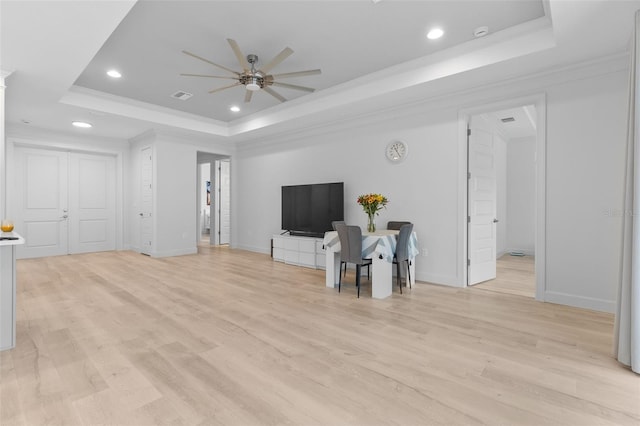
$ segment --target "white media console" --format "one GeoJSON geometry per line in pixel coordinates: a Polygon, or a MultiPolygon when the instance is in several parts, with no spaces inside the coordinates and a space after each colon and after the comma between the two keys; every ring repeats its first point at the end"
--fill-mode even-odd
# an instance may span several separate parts
{"type": "Polygon", "coordinates": [[[272,250],[273,260],[283,262],[288,264],[318,269],[325,269],[326,257],[325,251],[323,247],[323,238],[317,238],[300,236],[280,235],[274,235],[272,238],[272,250]]]}

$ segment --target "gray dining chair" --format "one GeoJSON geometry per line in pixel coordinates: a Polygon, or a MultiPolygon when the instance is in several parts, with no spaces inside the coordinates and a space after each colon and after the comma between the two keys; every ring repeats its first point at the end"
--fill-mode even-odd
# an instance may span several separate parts
{"type": "MultiPolygon", "coordinates": [[[[334,231],[337,231],[336,225],[346,225],[346,222],[344,221],[332,221],[331,223],[334,231]]],[[[346,278],[347,267],[346,263],[344,263],[344,275],[346,278]]],[[[341,261],[341,265],[342,267],[342,263],[341,261]]]]}
{"type": "Polygon", "coordinates": [[[411,222],[407,221],[389,221],[387,224],[387,229],[390,230],[400,230],[401,226],[408,224],[411,224],[411,222]]]}
{"type": "Polygon", "coordinates": [[[334,231],[338,231],[337,230],[336,226],[340,224],[345,225],[346,225],[346,222],[344,221],[332,221],[331,223],[334,231]]]}
{"type": "Polygon", "coordinates": [[[402,294],[401,272],[400,264],[406,262],[407,272],[407,276],[406,281],[410,289],[411,287],[410,270],[409,247],[410,238],[413,230],[413,224],[405,224],[400,227],[399,234],[397,240],[396,251],[393,262],[396,266],[397,283],[401,294],[402,294]]]}
{"type": "MultiPolygon", "coordinates": [[[[340,241],[341,247],[340,256],[342,264],[353,263],[356,267],[356,282],[358,299],[360,295],[361,267],[366,265],[368,269],[372,263],[372,259],[366,259],[362,258],[362,232],[359,226],[350,226],[343,224],[337,224],[336,227],[340,241]]],[[[339,278],[339,292],[341,292],[341,281],[342,277],[340,273],[339,278]]]]}

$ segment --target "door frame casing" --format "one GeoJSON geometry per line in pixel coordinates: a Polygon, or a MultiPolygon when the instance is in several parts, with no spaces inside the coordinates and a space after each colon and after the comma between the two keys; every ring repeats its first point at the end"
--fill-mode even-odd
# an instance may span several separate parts
{"type": "MultiPolygon", "coordinates": [[[[213,183],[212,190],[215,194],[212,194],[212,204],[214,208],[210,210],[211,229],[210,240],[210,245],[219,245],[219,216],[218,211],[220,203],[220,177],[218,171],[218,164],[222,161],[229,161],[230,207],[229,205],[230,222],[232,222],[232,208],[231,204],[233,200],[231,189],[233,185],[232,172],[232,157],[229,155],[197,150],[196,170],[200,171],[198,165],[206,163],[210,165],[210,181],[213,183]]],[[[196,201],[196,231],[198,228],[198,222],[200,215],[199,208],[200,210],[199,201],[196,201]]],[[[198,193],[200,184],[198,176],[195,183],[196,193],[198,193]]],[[[231,248],[232,240],[231,225],[230,223],[229,245],[231,248]]]]}
{"type": "Polygon", "coordinates": [[[459,154],[458,173],[458,218],[459,222],[458,257],[458,286],[467,288],[468,278],[467,260],[468,256],[468,231],[467,226],[468,204],[467,196],[468,176],[468,164],[467,127],[472,116],[525,105],[534,105],[536,109],[536,149],[535,168],[536,174],[535,181],[536,185],[535,192],[536,205],[535,210],[535,268],[536,284],[535,299],[541,301],[545,301],[546,283],[546,124],[546,93],[539,93],[530,95],[493,101],[462,109],[458,112],[458,150],[459,154]]]}
{"type": "Polygon", "coordinates": [[[124,176],[123,153],[120,151],[96,148],[92,147],[86,149],[80,148],[76,145],[56,142],[47,142],[39,140],[34,140],[17,137],[8,137],[6,145],[7,171],[7,215],[14,210],[13,204],[13,196],[12,192],[15,187],[16,172],[15,167],[15,148],[19,147],[88,154],[114,156],[116,159],[116,209],[115,215],[116,225],[116,250],[125,250],[124,199],[124,176]]]}

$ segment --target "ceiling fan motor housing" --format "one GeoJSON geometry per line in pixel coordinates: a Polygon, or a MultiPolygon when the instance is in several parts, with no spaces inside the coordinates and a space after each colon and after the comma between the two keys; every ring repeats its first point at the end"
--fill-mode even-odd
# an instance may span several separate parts
{"type": "Polygon", "coordinates": [[[264,87],[265,83],[265,79],[261,75],[257,74],[253,75],[249,74],[242,74],[239,79],[240,83],[244,85],[249,90],[258,90],[264,87]]]}
{"type": "Polygon", "coordinates": [[[254,54],[248,54],[247,59],[248,63],[251,64],[251,68],[250,72],[245,74],[241,75],[239,80],[241,84],[245,86],[247,90],[254,91],[260,90],[264,87],[265,83],[264,79],[261,73],[255,70],[255,64],[258,60],[258,56],[254,54]]]}

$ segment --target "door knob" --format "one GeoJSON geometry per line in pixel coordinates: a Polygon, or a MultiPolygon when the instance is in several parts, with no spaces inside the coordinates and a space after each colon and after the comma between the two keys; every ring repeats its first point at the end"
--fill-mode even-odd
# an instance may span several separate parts
{"type": "Polygon", "coordinates": [[[66,214],[61,217],[63,219],[64,219],[68,218],[68,214],[67,216],[66,214]]]}
{"type": "Polygon", "coordinates": [[[493,223],[497,223],[500,221],[496,218],[494,218],[493,221],[493,223]]]}
{"type": "Polygon", "coordinates": [[[139,216],[142,217],[143,217],[144,214],[143,213],[139,213],[139,216]]]}

